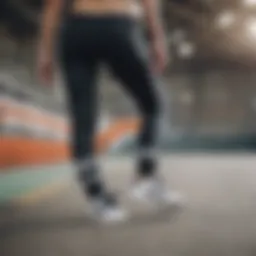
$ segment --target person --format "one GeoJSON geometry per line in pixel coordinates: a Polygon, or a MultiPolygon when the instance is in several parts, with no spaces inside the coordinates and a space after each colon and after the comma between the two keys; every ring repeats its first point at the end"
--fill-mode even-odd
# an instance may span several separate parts
{"type": "Polygon", "coordinates": [[[72,120],[73,148],[73,157],[78,169],[79,179],[91,205],[94,217],[101,221],[114,222],[126,220],[129,215],[114,195],[109,191],[100,174],[98,164],[96,160],[94,147],[95,127],[97,115],[97,90],[96,81],[99,64],[106,64],[127,93],[134,101],[141,115],[142,123],[138,138],[138,157],[136,167],[135,184],[131,191],[131,195],[138,199],[148,200],[153,203],[166,203],[170,201],[170,194],[167,186],[160,182],[158,171],[158,163],[155,151],[159,135],[159,124],[162,113],[162,100],[158,89],[159,85],[158,81],[168,62],[168,57],[163,27],[159,13],[159,5],[156,0],[143,0],[139,3],[129,0],[74,0],[67,6],[64,0],[46,0],[43,13],[39,45],[38,62],[38,68],[40,79],[47,84],[52,83],[55,63],[55,55],[60,61],[60,66],[65,79],[72,120]],[[148,33],[147,41],[142,24],[144,19],[148,33]]]}

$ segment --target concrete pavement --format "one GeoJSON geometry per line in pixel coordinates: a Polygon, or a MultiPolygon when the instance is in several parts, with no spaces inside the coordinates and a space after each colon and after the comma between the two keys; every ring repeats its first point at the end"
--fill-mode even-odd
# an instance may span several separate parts
{"type": "Polygon", "coordinates": [[[128,200],[125,193],[129,186],[132,175],[133,162],[128,158],[113,158],[103,159],[104,167],[104,173],[110,185],[122,194],[122,202],[133,212],[133,218],[128,224],[114,227],[98,227],[86,217],[86,204],[71,174],[66,185],[44,197],[40,197],[31,204],[21,204],[8,206],[1,210],[0,235],[0,256],[23,256],[27,255],[48,256],[84,255],[91,256],[133,255],[138,256],[144,255],[153,256],[157,255],[170,256],[256,256],[256,161],[254,155],[239,154],[233,155],[221,154],[217,155],[203,154],[176,154],[163,157],[161,169],[170,185],[176,190],[180,190],[187,198],[186,207],[179,211],[154,216],[149,214],[144,207],[136,205],[128,200]]]}

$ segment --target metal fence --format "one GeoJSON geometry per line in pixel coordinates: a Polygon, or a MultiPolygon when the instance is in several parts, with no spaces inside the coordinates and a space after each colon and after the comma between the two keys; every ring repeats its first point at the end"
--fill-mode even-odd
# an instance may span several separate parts
{"type": "MultiPolygon", "coordinates": [[[[169,121],[171,125],[171,132],[175,134],[180,134],[193,136],[206,135],[222,136],[227,135],[239,136],[256,134],[256,90],[255,86],[256,80],[256,74],[248,72],[223,72],[220,71],[216,72],[211,72],[200,74],[173,74],[166,77],[162,86],[166,92],[166,96],[169,100],[169,121]]],[[[102,91],[102,105],[113,115],[120,116],[137,114],[136,110],[132,101],[127,97],[119,86],[115,84],[110,84],[103,80],[102,91]]]]}

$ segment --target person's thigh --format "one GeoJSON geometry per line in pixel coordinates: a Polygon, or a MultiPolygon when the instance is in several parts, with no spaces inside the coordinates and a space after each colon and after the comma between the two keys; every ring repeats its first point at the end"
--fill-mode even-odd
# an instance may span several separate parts
{"type": "MultiPolygon", "coordinates": [[[[76,159],[83,159],[91,156],[95,152],[93,152],[95,125],[97,114],[97,86],[96,82],[97,74],[97,59],[96,54],[94,54],[95,49],[92,44],[86,43],[83,39],[86,35],[86,29],[84,30],[79,39],[79,31],[76,26],[73,25],[63,32],[62,38],[62,43],[60,51],[60,57],[62,72],[66,87],[68,104],[70,110],[72,130],[72,134],[73,154],[76,159]],[[78,30],[75,34],[74,31],[70,31],[71,29],[78,30]]],[[[78,25],[82,28],[81,24],[78,25]]]]}
{"type": "Polygon", "coordinates": [[[160,111],[161,105],[161,95],[159,89],[160,84],[158,83],[158,79],[152,71],[150,64],[149,52],[148,49],[147,44],[142,32],[136,23],[124,23],[123,29],[116,32],[112,39],[112,48],[109,49],[106,61],[114,75],[121,83],[124,88],[131,96],[137,105],[140,111],[148,113],[160,111]]]}

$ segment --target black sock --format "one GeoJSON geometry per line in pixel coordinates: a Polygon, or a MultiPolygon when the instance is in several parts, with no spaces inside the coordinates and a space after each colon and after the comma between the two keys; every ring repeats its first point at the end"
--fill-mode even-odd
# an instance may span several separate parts
{"type": "Polygon", "coordinates": [[[81,182],[84,190],[88,197],[98,197],[102,196],[105,192],[105,187],[104,183],[101,179],[99,173],[98,167],[94,165],[90,166],[88,166],[80,169],[79,174],[79,179],[81,182]]]}
{"type": "Polygon", "coordinates": [[[140,177],[151,177],[155,175],[157,168],[157,160],[151,157],[146,157],[139,159],[138,164],[138,173],[140,177]]]}

